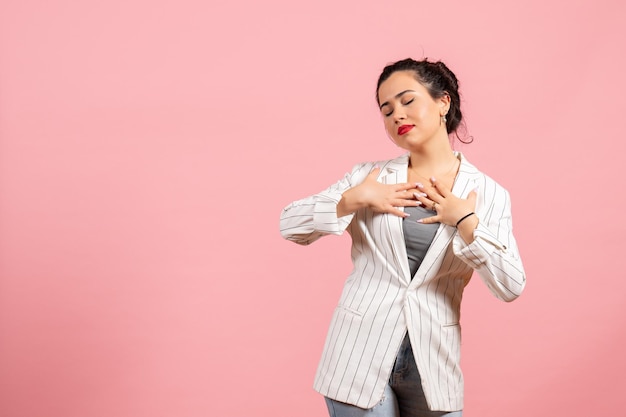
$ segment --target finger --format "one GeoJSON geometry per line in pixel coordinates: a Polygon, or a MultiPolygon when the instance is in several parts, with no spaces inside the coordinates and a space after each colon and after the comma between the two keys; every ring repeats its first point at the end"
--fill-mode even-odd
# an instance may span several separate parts
{"type": "Polygon", "coordinates": [[[415,194],[415,190],[413,187],[413,189],[406,191],[399,192],[397,198],[407,199],[414,200],[416,199],[415,194]]]}
{"type": "Polygon", "coordinates": [[[413,192],[413,196],[420,201],[423,199],[428,199],[428,195],[426,193],[422,192],[413,192]]]}
{"type": "Polygon", "coordinates": [[[436,202],[441,203],[445,197],[442,194],[433,184],[431,187],[427,188],[422,184],[418,182],[418,188],[420,192],[426,194],[428,198],[429,198],[436,202]]]}
{"type": "Polygon", "coordinates": [[[407,190],[414,189],[418,186],[417,185],[416,183],[400,183],[402,184],[397,184],[394,186],[394,190],[397,191],[405,191],[407,190]]]}
{"type": "Polygon", "coordinates": [[[403,211],[397,208],[393,207],[391,207],[387,212],[390,214],[392,214],[402,218],[405,218],[410,216],[410,214],[403,211]]]}
{"type": "Polygon", "coordinates": [[[420,219],[417,220],[417,223],[426,224],[440,223],[439,222],[439,216],[430,216],[432,217],[428,217],[420,219]]]}
{"type": "Polygon", "coordinates": [[[375,166],[370,172],[368,175],[368,177],[373,177],[371,178],[377,179],[378,176],[380,172],[380,168],[377,166],[375,166]]]}
{"type": "Polygon", "coordinates": [[[431,177],[430,181],[433,187],[439,194],[445,198],[446,197],[450,194],[450,191],[444,186],[437,181],[435,177],[431,177]]]}
{"type": "Polygon", "coordinates": [[[429,198],[426,193],[414,193],[415,198],[426,208],[432,210],[432,207],[436,202],[429,198]]]}
{"type": "Polygon", "coordinates": [[[420,206],[422,203],[413,199],[396,199],[391,202],[394,207],[413,207],[420,206]]]}
{"type": "Polygon", "coordinates": [[[477,198],[477,192],[478,188],[476,188],[470,192],[467,197],[467,200],[471,202],[475,206],[477,198]]]}

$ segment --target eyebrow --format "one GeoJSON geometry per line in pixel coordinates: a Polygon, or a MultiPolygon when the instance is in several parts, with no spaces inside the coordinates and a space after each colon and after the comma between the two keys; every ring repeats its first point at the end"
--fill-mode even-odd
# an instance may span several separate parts
{"type": "MultiPolygon", "coordinates": [[[[395,95],[395,98],[398,98],[405,94],[405,93],[410,92],[416,92],[413,90],[405,90],[395,95]]],[[[379,106],[379,109],[383,109],[381,108],[385,106],[390,104],[389,103],[388,101],[387,101],[383,103],[379,106]]]]}

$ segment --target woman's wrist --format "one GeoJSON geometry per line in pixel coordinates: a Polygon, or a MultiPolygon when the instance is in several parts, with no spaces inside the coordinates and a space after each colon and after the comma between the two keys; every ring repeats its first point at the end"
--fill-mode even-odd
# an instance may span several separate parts
{"type": "Polygon", "coordinates": [[[462,217],[456,222],[455,227],[457,227],[465,220],[471,216],[476,214],[474,212],[470,212],[462,217]]]}
{"type": "Polygon", "coordinates": [[[474,232],[480,222],[476,214],[472,212],[461,221],[461,218],[457,223],[456,227],[460,235],[467,244],[471,244],[474,240],[474,232]]]}
{"type": "Polygon", "coordinates": [[[342,194],[342,198],[337,206],[337,216],[340,217],[353,213],[363,207],[363,203],[359,201],[358,194],[358,190],[355,190],[356,186],[347,190],[342,194]]]}

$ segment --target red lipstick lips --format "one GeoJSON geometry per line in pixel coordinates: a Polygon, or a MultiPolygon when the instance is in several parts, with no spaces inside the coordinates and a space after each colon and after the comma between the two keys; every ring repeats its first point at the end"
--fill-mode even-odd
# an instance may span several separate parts
{"type": "Polygon", "coordinates": [[[399,136],[400,135],[403,135],[410,131],[414,126],[412,125],[403,125],[399,127],[397,132],[399,136]]]}

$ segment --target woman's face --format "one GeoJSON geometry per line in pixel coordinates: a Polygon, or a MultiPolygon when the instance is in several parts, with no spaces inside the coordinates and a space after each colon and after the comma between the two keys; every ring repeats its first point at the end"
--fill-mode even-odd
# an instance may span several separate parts
{"type": "Polygon", "coordinates": [[[386,131],[392,140],[399,146],[410,151],[415,150],[423,146],[436,136],[443,135],[447,138],[446,124],[441,122],[441,116],[446,114],[449,108],[449,96],[445,95],[438,99],[433,99],[425,88],[416,80],[413,71],[399,71],[394,73],[379,86],[378,97],[386,131]]]}

